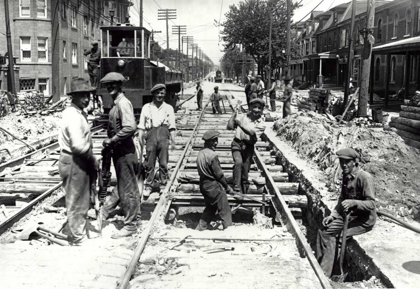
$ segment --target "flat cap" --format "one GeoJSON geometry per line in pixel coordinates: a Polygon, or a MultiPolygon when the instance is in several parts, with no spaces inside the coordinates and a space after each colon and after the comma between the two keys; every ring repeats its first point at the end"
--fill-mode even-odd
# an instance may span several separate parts
{"type": "Polygon", "coordinates": [[[128,80],[120,73],[114,72],[110,72],[104,76],[100,81],[102,83],[120,82],[124,82],[128,80]]]}
{"type": "Polygon", "coordinates": [[[256,78],[262,78],[262,76],[261,75],[257,75],[256,78]]]}
{"type": "Polygon", "coordinates": [[[416,92],[415,90],[415,94],[420,94],[420,91],[417,90],[416,92]]]}
{"type": "Polygon", "coordinates": [[[98,45],[98,41],[92,41],[91,45],[94,46],[94,45],[98,45]]]}
{"type": "Polygon", "coordinates": [[[265,102],[260,98],[256,98],[252,99],[249,103],[251,105],[255,103],[258,103],[262,105],[263,106],[265,106],[265,102]]]}
{"type": "Polygon", "coordinates": [[[337,151],[336,155],[341,159],[345,159],[349,160],[358,158],[360,157],[359,155],[354,149],[350,148],[345,148],[338,151],[337,151]]]}
{"type": "Polygon", "coordinates": [[[217,86],[214,87],[215,90],[220,88],[217,86]]]}
{"type": "Polygon", "coordinates": [[[218,137],[220,134],[218,131],[214,130],[209,130],[205,132],[202,138],[205,141],[207,141],[218,137]]]}
{"type": "Polygon", "coordinates": [[[164,84],[159,83],[161,84],[157,84],[151,89],[151,93],[153,93],[158,90],[162,89],[166,89],[166,85],[164,84]]]}

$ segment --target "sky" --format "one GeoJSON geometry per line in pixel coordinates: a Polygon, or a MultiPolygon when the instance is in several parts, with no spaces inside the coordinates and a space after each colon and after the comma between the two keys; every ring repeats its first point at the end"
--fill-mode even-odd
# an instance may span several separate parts
{"type": "MultiPolygon", "coordinates": [[[[143,0],[143,8],[144,14],[143,19],[143,26],[150,30],[162,31],[162,33],[155,33],[155,40],[164,48],[166,48],[166,21],[158,20],[158,9],[176,9],[176,19],[169,21],[169,47],[172,49],[178,49],[178,35],[172,35],[172,26],[177,25],[186,25],[187,32],[186,35],[194,37],[194,41],[202,50],[212,60],[215,65],[219,64],[220,59],[223,55],[223,42],[219,41],[219,32],[222,28],[217,27],[215,21],[222,22],[226,19],[224,15],[229,11],[229,6],[238,4],[242,0],[143,0]]],[[[297,10],[292,18],[294,22],[300,21],[313,9],[319,4],[315,11],[325,11],[339,4],[350,2],[352,0],[291,0],[294,3],[301,1],[302,6],[297,10]]],[[[130,10],[130,22],[134,25],[139,25],[139,0],[132,0],[134,5],[130,10]]],[[[183,46],[185,51],[186,45],[183,46]]]]}

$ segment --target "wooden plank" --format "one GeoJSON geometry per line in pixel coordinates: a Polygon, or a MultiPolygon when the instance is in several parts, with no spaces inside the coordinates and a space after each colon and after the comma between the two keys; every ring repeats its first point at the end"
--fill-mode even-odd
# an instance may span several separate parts
{"type": "Polygon", "coordinates": [[[411,112],[401,111],[399,115],[401,116],[399,117],[401,117],[413,120],[420,120],[420,115],[419,113],[415,113],[411,112]]]}

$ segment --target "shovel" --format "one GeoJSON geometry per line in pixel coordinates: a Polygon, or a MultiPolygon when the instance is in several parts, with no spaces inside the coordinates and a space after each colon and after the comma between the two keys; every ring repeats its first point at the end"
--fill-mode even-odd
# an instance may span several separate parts
{"type": "Polygon", "coordinates": [[[340,261],[339,266],[340,264],[340,270],[341,274],[332,276],[331,279],[332,281],[341,283],[344,282],[345,278],[347,277],[348,273],[344,273],[343,268],[343,263],[345,255],[346,243],[347,234],[348,222],[348,218],[351,212],[349,212],[345,214],[344,219],[344,223],[342,240],[342,244],[340,254],[340,261]]]}
{"type": "MultiPolygon", "coordinates": [[[[69,246],[68,242],[51,237],[37,230],[40,228],[39,224],[32,224],[26,228],[20,233],[19,238],[21,240],[30,240],[31,234],[35,234],[61,246],[69,246]]],[[[40,229],[53,234],[62,237],[68,237],[62,234],[58,233],[57,233],[47,230],[44,228],[40,229]]]]}

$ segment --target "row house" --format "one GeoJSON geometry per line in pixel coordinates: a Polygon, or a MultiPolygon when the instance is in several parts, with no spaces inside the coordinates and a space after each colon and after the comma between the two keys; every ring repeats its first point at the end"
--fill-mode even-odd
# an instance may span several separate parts
{"type": "MultiPolygon", "coordinates": [[[[409,95],[419,88],[420,78],[419,68],[420,28],[420,0],[377,1],[375,5],[375,24],[373,28],[373,35],[375,39],[372,58],[370,88],[372,104],[374,93],[385,100],[386,106],[391,99],[397,100],[409,95]]],[[[327,12],[320,13],[314,11],[308,21],[303,24],[307,26],[312,25],[316,31],[309,37],[297,38],[297,45],[308,42],[316,42],[313,49],[301,49],[301,57],[292,61],[303,61],[303,71],[292,70],[294,76],[312,84],[320,85],[324,87],[337,88],[344,87],[348,71],[349,36],[351,21],[352,2],[335,6],[327,12]]],[[[359,31],[366,27],[366,13],[367,5],[366,1],[356,1],[355,21],[353,39],[354,39],[353,60],[350,78],[356,87],[360,82],[361,64],[361,56],[363,52],[363,47],[359,31]]]]}
{"type": "MultiPolygon", "coordinates": [[[[71,79],[79,77],[88,78],[86,59],[84,55],[84,50],[91,48],[91,42],[100,40],[100,26],[110,25],[111,18],[108,11],[114,11],[113,23],[124,22],[128,14],[130,1],[126,0],[105,1],[101,0],[18,0],[9,2],[9,10],[12,39],[13,53],[15,60],[16,68],[19,72],[17,79],[16,91],[42,90],[46,95],[54,94],[54,102],[69,91],[71,79]]],[[[0,54],[5,55],[7,48],[5,39],[0,42],[0,54]]],[[[0,85],[0,89],[6,89],[7,85],[4,80],[0,85]]],[[[4,9],[0,10],[0,18],[4,19],[4,9]]],[[[4,7],[4,0],[0,0],[0,7],[4,7]]]]}

